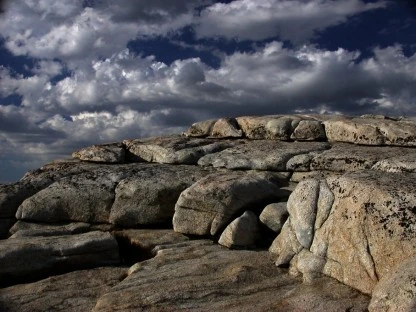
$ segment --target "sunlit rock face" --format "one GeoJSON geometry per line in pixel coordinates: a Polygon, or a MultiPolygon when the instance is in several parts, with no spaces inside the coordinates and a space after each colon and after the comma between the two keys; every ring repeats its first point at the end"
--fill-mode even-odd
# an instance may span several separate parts
{"type": "Polygon", "coordinates": [[[416,124],[412,118],[402,119],[368,115],[359,117],[298,114],[293,115],[247,116],[197,122],[182,134],[161,137],[132,139],[87,147],[73,153],[71,159],[54,162],[28,173],[19,182],[0,186],[0,273],[1,277],[0,308],[8,311],[53,310],[58,306],[68,311],[91,310],[100,311],[165,310],[185,311],[240,310],[329,311],[411,311],[416,306],[412,298],[416,295],[414,262],[416,252],[416,124]]]}

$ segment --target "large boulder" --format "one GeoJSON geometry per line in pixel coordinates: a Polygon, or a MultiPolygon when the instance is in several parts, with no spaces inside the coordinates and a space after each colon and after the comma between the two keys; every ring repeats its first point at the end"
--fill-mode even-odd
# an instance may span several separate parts
{"type": "Polygon", "coordinates": [[[117,186],[115,190],[115,199],[112,205],[109,220],[112,223],[122,227],[132,227],[138,225],[145,225],[167,223],[171,223],[174,212],[175,204],[181,192],[206,175],[211,172],[200,167],[181,165],[174,166],[154,164],[147,166],[145,170],[140,171],[121,181],[117,186]]]}
{"type": "Polygon", "coordinates": [[[215,235],[220,233],[235,217],[251,207],[261,204],[268,204],[283,194],[278,187],[285,183],[280,180],[277,174],[258,172],[245,172],[237,171],[235,172],[225,172],[208,175],[191,186],[182,192],[175,206],[175,213],[173,219],[173,226],[175,231],[186,234],[207,235],[215,235]]]}
{"type": "Polygon", "coordinates": [[[119,264],[119,259],[118,246],[116,240],[109,233],[97,231],[75,235],[43,237],[29,237],[8,239],[0,241],[0,280],[2,284],[11,284],[18,281],[27,280],[49,276],[58,273],[66,272],[78,269],[108,265],[119,264]]]}
{"type": "Polygon", "coordinates": [[[159,248],[156,257],[138,264],[128,277],[99,299],[93,311],[141,311],[145,310],[164,311],[347,311],[366,311],[369,301],[368,297],[332,279],[322,277],[313,284],[308,285],[302,284],[300,279],[289,275],[286,271],[273,266],[271,254],[264,251],[248,251],[244,250],[232,251],[208,241],[200,240],[171,245],[159,248]]]}
{"type": "Polygon", "coordinates": [[[406,259],[416,254],[416,247],[414,243],[416,236],[416,215],[414,209],[416,205],[416,175],[412,173],[395,173],[387,174],[375,171],[345,173],[339,177],[330,177],[321,181],[312,179],[301,182],[288,200],[289,213],[288,226],[284,228],[271,247],[271,251],[278,253],[278,264],[288,263],[292,258],[292,265],[307,276],[316,273],[324,273],[369,295],[379,280],[389,273],[391,269],[406,259]],[[289,249],[286,242],[293,242],[295,236],[297,242],[289,249]],[[311,190],[309,197],[305,190],[311,190]]]}
{"type": "Polygon", "coordinates": [[[97,168],[97,171],[85,173],[64,178],[54,183],[25,200],[19,207],[16,214],[16,218],[22,220],[28,220],[47,223],[56,222],[74,221],[92,223],[107,223],[115,196],[115,188],[117,184],[124,176],[122,172],[117,172],[116,167],[106,171],[105,168],[97,168]]]}

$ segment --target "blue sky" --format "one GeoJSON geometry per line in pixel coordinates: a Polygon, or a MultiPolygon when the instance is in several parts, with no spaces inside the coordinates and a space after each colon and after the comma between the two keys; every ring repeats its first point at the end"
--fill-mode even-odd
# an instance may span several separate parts
{"type": "Polygon", "coordinates": [[[55,159],[66,158],[76,149],[91,144],[172,133],[178,133],[195,121],[218,117],[261,114],[325,112],[358,115],[369,113],[394,115],[416,115],[416,5],[411,1],[318,0],[245,0],[223,1],[199,0],[36,0],[2,1],[3,12],[0,16],[0,183],[18,180],[27,170],[36,168],[55,159]]]}

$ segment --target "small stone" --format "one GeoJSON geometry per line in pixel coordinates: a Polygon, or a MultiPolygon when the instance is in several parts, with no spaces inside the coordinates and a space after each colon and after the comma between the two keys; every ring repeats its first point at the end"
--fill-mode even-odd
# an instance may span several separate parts
{"type": "Polygon", "coordinates": [[[281,230],[288,216],[287,206],[287,202],[281,202],[277,203],[273,203],[266,206],[261,213],[259,218],[262,223],[274,232],[279,233],[281,230]]]}
{"type": "Polygon", "coordinates": [[[227,226],[221,235],[219,239],[218,243],[229,248],[250,248],[254,246],[259,234],[259,228],[258,224],[257,217],[254,213],[250,211],[246,211],[244,214],[236,219],[227,226]]]}

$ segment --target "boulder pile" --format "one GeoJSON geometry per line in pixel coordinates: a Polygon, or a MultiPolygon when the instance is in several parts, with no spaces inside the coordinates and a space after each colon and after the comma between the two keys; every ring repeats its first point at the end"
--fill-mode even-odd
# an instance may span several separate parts
{"type": "Polygon", "coordinates": [[[416,119],[368,115],[357,117],[334,115],[275,115],[225,118],[194,123],[184,134],[89,146],[73,153],[72,159],[57,161],[30,172],[16,183],[0,185],[0,311],[356,311],[414,311],[416,307],[416,119]]]}

